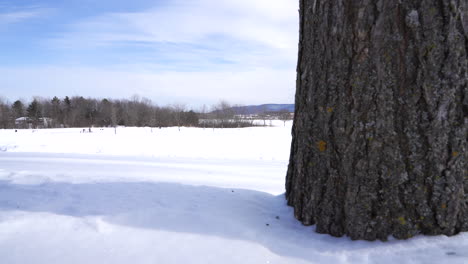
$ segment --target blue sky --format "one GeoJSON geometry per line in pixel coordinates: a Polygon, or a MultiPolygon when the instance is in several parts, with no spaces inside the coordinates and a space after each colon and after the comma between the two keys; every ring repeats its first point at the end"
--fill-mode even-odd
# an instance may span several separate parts
{"type": "Polygon", "coordinates": [[[28,99],[36,95],[45,97],[82,95],[94,97],[127,98],[136,94],[150,99],[159,104],[183,103],[190,105],[212,104],[222,99],[241,104],[274,103],[293,103],[295,88],[295,74],[298,34],[298,0],[184,0],[72,0],[64,1],[40,0],[0,0],[0,95],[10,100],[21,98],[28,99]]]}

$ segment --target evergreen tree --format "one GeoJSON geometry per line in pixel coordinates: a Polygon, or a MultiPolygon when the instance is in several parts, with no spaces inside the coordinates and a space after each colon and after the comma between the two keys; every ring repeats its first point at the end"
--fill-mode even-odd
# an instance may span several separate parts
{"type": "Polygon", "coordinates": [[[18,100],[13,103],[12,108],[13,114],[15,119],[20,118],[18,117],[23,117],[25,114],[24,104],[19,100],[18,100]]]}
{"type": "Polygon", "coordinates": [[[28,117],[32,120],[34,129],[35,128],[37,128],[40,121],[40,119],[42,116],[42,108],[39,102],[35,99],[28,105],[27,112],[28,117]]]}

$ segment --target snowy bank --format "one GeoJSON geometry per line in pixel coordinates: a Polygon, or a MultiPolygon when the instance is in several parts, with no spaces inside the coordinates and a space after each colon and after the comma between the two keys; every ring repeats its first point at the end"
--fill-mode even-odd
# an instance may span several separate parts
{"type": "Polygon", "coordinates": [[[79,129],[32,130],[0,130],[0,203],[0,255],[2,264],[31,263],[204,263],[383,263],[468,263],[468,233],[452,237],[418,237],[405,241],[392,240],[385,242],[351,241],[347,238],[336,238],[315,233],[313,227],[305,227],[294,219],[292,209],[286,205],[284,197],[284,180],[289,152],[291,125],[274,127],[234,129],[218,129],[182,128],[180,132],[175,128],[152,130],[148,128],[120,128],[115,136],[113,129],[94,129],[94,133],[79,133],[79,129]]]}

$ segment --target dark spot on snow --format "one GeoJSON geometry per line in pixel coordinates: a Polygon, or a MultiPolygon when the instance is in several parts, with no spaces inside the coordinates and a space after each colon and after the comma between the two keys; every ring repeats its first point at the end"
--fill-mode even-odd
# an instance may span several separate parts
{"type": "Polygon", "coordinates": [[[267,224],[266,222],[266,226],[269,226],[268,222],[267,224]]]}
{"type": "Polygon", "coordinates": [[[278,220],[281,218],[278,216],[274,217],[278,220]]]}
{"type": "Polygon", "coordinates": [[[446,256],[447,255],[451,256],[456,255],[456,252],[446,252],[446,256]]]}
{"type": "Polygon", "coordinates": [[[234,190],[230,190],[233,192],[234,192],[234,190]]]}

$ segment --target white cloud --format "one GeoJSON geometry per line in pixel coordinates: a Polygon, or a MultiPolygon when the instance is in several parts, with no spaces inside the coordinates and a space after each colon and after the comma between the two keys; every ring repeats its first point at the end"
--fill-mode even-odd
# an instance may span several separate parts
{"type": "Polygon", "coordinates": [[[225,35],[242,40],[264,43],[271,47],[286,48],[297,44],[297,30],[298,18],[296,1],[286,0],[226,0],[222,1],[212,0],[194,0],[189,2],[185,1],[174,1],[169,5],[141,12],[131,13],[116,13],[106,14],[74,24],[74,31],[70,34],[77,34],[82,41],[94,40],[94,44],[104,45],[116,41],[180,42],[192,43],[201,41],[211,35],[225,35]]]}
{"type": "Polygon", "coordinates": [[[133,13],[109,13],[79,21],[69,26],[67,32],[46,43],[48,48],[74,58],[52,66],[44,67],[0,68],[0,88],[7,91],[0,93],[12,99],[23,96],[28,97],[33,95],[52,96],[78,95],[100,97],[126,98],[136,94],[147,97],[160,104],[179,102],[191,105],[212,104],[223,98],[233,103],[249,104],[272,103],[293,103],[295,88],[295,66],[297,53],[298,31],[297,0],[175,0],[164,6],[133,13]],[[96,56],[95,60],[99,60],[101,50],[106,56],[118,56],[118,62],[112,65],[101,63],[97,66],[91,62],[80,63],[80,56],[96,56]],[[125,46],[125,51],[120,53],[112,48],[125,46]],[[73,61],[77,66],[66,66],[73,61]]]}
{"type": "Polygon", "coordinates": [[[177,0],[165,6],[141,12],[129,13],[110,13],[82,21],[73,25],[68,33],[47,43],[57,47],[75,49],[103,47],[126,44],[131,45],[145,45],[149,47],[156,43],[179,43],[196,45],[208,48],[204,55],[208,52],[212,54],[216,50],[224,50],[223,58],[232,61],[247,63],[260,60],[271,66],[271,58],[275,58],[279,61],[284,60],[291,62],[295,61],[298,38],[298,18],[296,1],[288,0],[201,0],[185,1],[177,0]]]}
{"type": "Polygon", "coordinates": [[[123,71],[114,71],[91,68],[61,67],[47,67],[45,68],[30,68],[12,69],[0,68],[0,80],[1,94],[13,100],[19,97],[30,97],[34,95],[47,96],[71,96],[76,95],[96,97],[128,98],[135,94],[147,97],[159,104],[183,103],[193,106],[197,106],[214,103],[221,99],[225,99],[233,103],[249,104],[272,103],[292,103],[295,91],[294,84],[295,72],[290,70],[272,70],[258,69],[249,71],[229,72],[176,72],[142,73],[123,71]]]}

